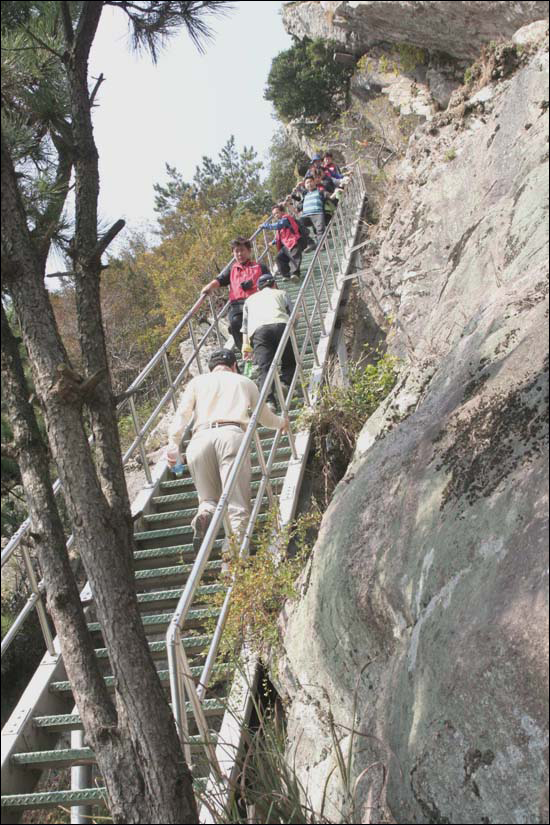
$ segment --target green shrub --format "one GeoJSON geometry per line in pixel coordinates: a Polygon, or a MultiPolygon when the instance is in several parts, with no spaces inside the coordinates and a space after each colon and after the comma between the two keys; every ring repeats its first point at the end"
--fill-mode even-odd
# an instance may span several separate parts
{"type": "MultiPolygon", "coordinates": [[[[291,524],[280,527],[278,508],[271,508],[264,526],[257,533],[254,540],[255,554],[241,559],[238,554],[238,547],[234,542],[227,557],[228,576],[234,580],[229,613],[221,643],[220,653],[231,658],[238,655],[244,642],[257,653],[264,653],[269,649],[277,648],[279,642],[277,619],[286,600],[297,597],[295,582],[311,549],[312,539],[311,534],[319,524],[321,516],[317,509],[300,516],[291,524]],[[292,543],[292,555],[286,556],[287,548],[292,543]]],[[[212,597],[214,606],[221,606],[225,597],[223,592],[212,597]]]]}
{"type": "Polygon", "coordinates": [[[318,404],[312,409],[305,409],[300,418],[299,426],[312,427],[317,455],[321,465],[325,487],[325,504],[329,500],[336,484],[343,475],[352,456],[358,435],[367,419],[390,392],[394,385],[397,377],[398,360],[393,356],[387,354],[378,358],[376,362],[365,367],[353,365],[349,368],[348,383],[344,385],[326,385],[322,390],[318,404]]]}
{"type": "Polygon", "coordinates": [[[411,72],[415,70],[417,66],[427,64],[427,54],[425,50],[407,43],[400,43],[397,47],[397,51],[399,55],[400,64],[403,72],[411,72]]]}
{"type": "Polygon", "coordinates": [[[295,43],[291,48],[280,53],[273,60],[263,97],[272,102],[279,117],[284,121],[323,117],[336,117],[345,104],[349,82],[354,69],[337,63],[333,59],[337,45],[320,39],[311,41],[307,38],[295,43]]]}

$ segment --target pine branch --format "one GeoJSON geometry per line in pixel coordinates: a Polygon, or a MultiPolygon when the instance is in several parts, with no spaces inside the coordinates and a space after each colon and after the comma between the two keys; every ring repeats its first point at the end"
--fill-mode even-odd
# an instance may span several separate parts
{"type": "Polygon", "coordinates": [[[42,48],[46,50],[60,60],[63,60],[63,55],[57,52],[40,38],[33,32],[25,26],[21,25],[22,30],[33,40],[42,48]]]}

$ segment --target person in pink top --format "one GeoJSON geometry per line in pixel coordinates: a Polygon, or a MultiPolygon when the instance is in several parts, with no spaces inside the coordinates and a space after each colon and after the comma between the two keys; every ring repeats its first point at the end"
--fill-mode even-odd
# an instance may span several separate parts
{"type": "Polygon", "coordinates": [[[242,236],[234,240],[231,245],[235,261],[231,267],[225,270],[202,289],[202,294],[208,294],[221,286],[229,286],[229,299],[230,303],[228,315],[229,326],[236,348],[241,351],[242,345],[242,337],[241,332],[243,307],[245,300],[257,290],[257,284],[260,277],[269,271],[265,265],[254,261],[252,254],[252,245],[250,241],[242,236]]]}
{"type": "Polygon", "coordinates": [[[280,272],[283,278],[300,277],[300,269],[302,252],[307,244],[300,226],[294,217],[289,213],[285,211],[284,204],[277,204],[272,209],[272,220],[261,225],[263,229],[272,230],[276,232],[275,240],[278,252],[276,260],[280,272]]]}

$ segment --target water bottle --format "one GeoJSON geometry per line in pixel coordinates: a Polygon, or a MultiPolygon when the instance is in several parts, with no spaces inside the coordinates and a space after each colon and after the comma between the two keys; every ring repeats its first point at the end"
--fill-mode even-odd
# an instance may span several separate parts
{"type": "Polygon", "coordinates": [[[254,370],[253,360],[249,359],[244,361],[244,368],[243,372],[245,377],[251,378],[254,370]]]}
{"type": "Polygon", "coordinates": [[[168,461],[176,461],[175,465],[171,466],[171,470],[173,474],[177,477],[183,476],[185,470],[185,466],[179,459],[180,457],[178,447],[172,446],[167,449],[166,456],[168,461]]]}

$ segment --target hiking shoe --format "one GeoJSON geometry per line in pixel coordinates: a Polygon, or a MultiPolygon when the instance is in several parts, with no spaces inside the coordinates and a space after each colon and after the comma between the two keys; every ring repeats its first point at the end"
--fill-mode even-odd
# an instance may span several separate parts
{"type": "Polygon", "coordinates": [[[212,519],[213,513],[206,511],[202,511],[196,515],[191,524],[193,531],[193,547],[195,551],[199,550],[212,519]]]}

